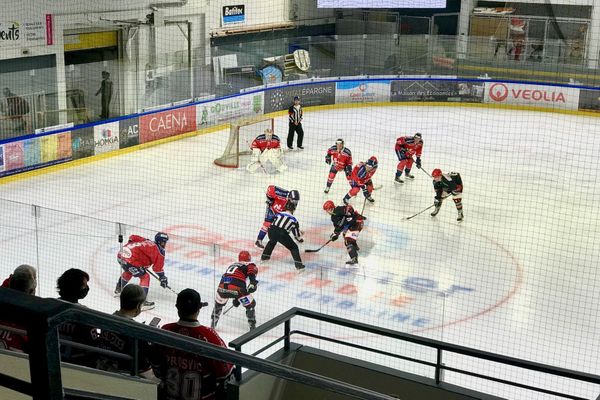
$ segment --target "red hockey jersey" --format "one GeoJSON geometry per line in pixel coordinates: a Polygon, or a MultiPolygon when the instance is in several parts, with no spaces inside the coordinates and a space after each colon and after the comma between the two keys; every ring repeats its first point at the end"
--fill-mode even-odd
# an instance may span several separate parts
{"type": "Polygon", "coordinates": [[[155,242],[137,235],[131,235],[128,242],[117,255],[118,258],[133,266],[147,268],[151,266],[156,273],[163,272],[165,257],[164,249],[160,248],[155,242]]]}
{"type": "Polygon", "coordinates": [[[411,158],[414,156],[421,157],[423,145],[423,141],[421,139],[417,144],[415,141],[414,136],[404,136],[397,138],[395,148],[396,153],[400,152],[404,152],[407,158],[411,158]]]}
{"type": "Polygon", "coordinates": [[[262,152],[268,149],[276,149],[280,148],[280,138],[276,135],[272,135],[271,139],[268,139],[265,134],[262,134],[257,136],[254,140],[251,145],[251,149],[258,149],[262,152]]]}
{"type": "Polygon", "coordinates": [[[351,181],[355,182],[358,186],[362,186],[369,182],[377,170],[378,169],[373,169],[369,172],[366,168],[366,164],[364,162],[360,162],[352,169],[351,181]]]}
{"type": "Polygon", "coordinates": [[[332,163],[337,171],[341,171],[348,167],[352,168],[352,155],[349,149],[344,147],[341,151],[338,151],[336,144],[328,149],[327,154],[329,156],[332,158],[332,163]]]}
{"type": "Polygon", "coordinates": [[[270,204],[269,206],[271,210],[275,213],[281,212],[285,210],[285,206],[288,200],[289,191],[278,187],[274,185],[270,185],[267,189],[266,196],[267,196],[267,200],[270,204]]]}
{"type": "MultiPolygon", "coordinates": [[[[157,373],[166,384],[164,396],[159,398],[171,400],[210,400],[217,399],[217,389],[219,385],[222,391],[223,382],[233,369],[231,364],[187,353],[174,349],[160,348],[160,359],[157,373]]],[[[176,323],[166,324],[161,328],[200,340],[222,347],[227,348],[226,344],[213,329],[201,325],[196,321],[185,321],[181,320],[176,323]]]]}

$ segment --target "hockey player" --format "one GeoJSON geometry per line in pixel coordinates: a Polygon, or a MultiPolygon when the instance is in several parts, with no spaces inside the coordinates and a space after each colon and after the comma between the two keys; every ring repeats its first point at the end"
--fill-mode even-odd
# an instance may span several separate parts
{"type": "Polygon", "coordinates": [[[299,271],[303,271],[305,267],[301,259],[299,249],[297,245],[291,237],[290,233],[294,235],[295,240],[302,244],[304,240],[300,231],[299,224],[293,213],[297,205],[297,201],[292,198],[286,203],[285,211],[278,213],[270,226],[268,231],[269,241],[264,249],[261,258],[262,262],[270,259],[275,246],[280,243],[290,251],[292,255],[295,264],[295,268],[299,271]]]}
{"type": "Polygon", "coordinates": [[[357,194],[361,189],[366,199],[373,204],[374,200],[371,195],[373,188],[372,177],[375,173],[378,166],[377,157],[373,156],[368,159],[366,163],[360,162],[353,168],[350,180],[349,182],[351,187],[350,191],[346,195],[343,199],[344,204],[348,204],[349,200],[357,194]]]}
{"type": "Polygon", "coordinates": [[[395,149],[399,162],[397,165],[397,170],[395,176],[395,182],[400,183],[404,183],[401,177],[404,170],[406,177],[412,180],[415,176],[410,173],[414,161],[413,156],[416,156],[416,167],[420,169],[421,167],[421,157],[423,145],[422,137],[421,133],[415,133],[414,136],[403,136],[398,138],[395,145],[395,149]]]}
{"type": "Polygon", "coordinates": [[[340,138],[336,140],[335,145],[329,148],[325,157],[325,160],[327,164],[331,165],[330,171],[328,177],[326,187],[324,192],[328,193],[337,173],[343,170],[348,180],[349,180],[352,172],[352,155],[350,149],[344,147],[344,140],[340,138]]]}
{"type": "Polygon", "coordinates": [[[358,263],[358,248],[357,241],[359,234],[363,227],[363,222],[366,218],[353,209],[352,205],[344,205],[336,207],[333,201],[328,201],[323,204],[323,209],[331,216],[331,220],[334,226],[334,232],[330,235],[330,239],[335,242],[342,233],[344,237],[344,244],[351,259],[345,263],[351,265],[358,263]]]}
{"type": "Polygon", "coordinates": [[[218,322],[223,308],[227,303],[229,299],[233,299],[233,304],[236,308],[241,304],[245,308],[250,330],[254,329],[256,325],[256,319],[255,310],[256,302],[251,295],[256,291],[258,283],[256,277],[258,273],[258,269],[251,259],[249,251],[241,251],[238,256],[238,262],[230,265],[222,276],[215,297],[215,303],[211,318],[211,326],[214,330],[218,322]]]}
{"type": "Polygon", "coordinates": [[[456,172],[452,172],[445,174],[442,173],[441,169],[434,169],[432,172],[433,184],[436,195],[434,201],[435,208],[431,215],[433,218],[438,214],[444,199],[452,195],[452,197],[457,209],[458,213],[457,221],[462,221],[464,217],[463,214],[462,198],[463,184],[460,174],[456,172]]]}
{"type": "MultiPolygon", "coordinates": [[[[299,194],[297,190],[288,191],[274,185],[270,185],[267,189],[266,194],[267,199],[266,202],[267,206],[264,221],[258,235],[255,243],[256,247],[264,249],[262,242],[267,233],[267,232],[277,213],[283,211],[287,202],[292,198],[299,199],[299,194]]],[[[293,200],[297,205],[298,200],[293,200]]]]}
{"type": "MultiPolygon", "coordinates": [[[[129,281],[132,277],[136,277],[140,279],[140,284],[147,296],[149,289],[150,277],[147,271],[148,268],[152,268],[159,278],[161,287],[166,288],[168,285],[168,280],[163,270],[164,266],[166,242],[170,239],[166,233],[160,232],[155,235],[155,240],[153,241],[137,235],[131,235],[127,244],[123,246],[117,257],[119,263],[123,271],[114,291],[115,295],[120,295],[122,288],[126,286],[129,281]]],[[[144,309],[148,310],[154,307],[154,302],[144,301],[144,309]]]]}
{"type": "Polygon", "coordinates": [[[274,134],[271,128],[266,128],[263,134],[257,136],[251,144],[252,155],[252,159],[250,163],[247,167],[247,170],[252,173],[256,172],[261,165],[265,166],[269,160],[277,171],[282,172],[288,168],[283,162],[283,152],[280,143],[280,138],[274,134]]]}

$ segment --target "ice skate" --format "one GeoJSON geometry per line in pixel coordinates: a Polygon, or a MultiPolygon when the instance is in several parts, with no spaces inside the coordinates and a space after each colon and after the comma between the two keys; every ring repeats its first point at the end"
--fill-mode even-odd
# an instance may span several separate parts
{"type": "Polygon", "coordinates": [[[144,301],[141,308],[142,311],[146,311],[151,310],[155,308],[155,303],[151,301],[144,301]]]}
{"type": "Polygon", "coordinates": [[[264,244],[263,246],[262,241],[258,240],[255,242],[255,246],[258,248],[264,249],[264,244]]]}

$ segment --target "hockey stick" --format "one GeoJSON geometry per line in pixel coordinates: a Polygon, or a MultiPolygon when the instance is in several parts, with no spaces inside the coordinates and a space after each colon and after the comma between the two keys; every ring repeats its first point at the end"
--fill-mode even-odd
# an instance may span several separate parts
{"type": "MultiPolygon", "coordinates": [[[[153,272],[150,269],[146,269],[146,272],[150,274],[153,277],[160,282],[160,278],[153,272]]],[[[180,294],[179,293],[175,291],[168,285],[167,285],[164,287],[161,285],[162,288],[168,289],[176,295],[180,294]]]]}
{"type": "Polygon", "coordinates": [[[435,206],[435,204],[433,204],[413,215],[405,218],[407,220],[409,220],[419,215],[435,206]]]}
{"type": "MultiPolygon", "coordinates": [[[[420,168],[418,167],[416,168],[422,171],[430,178],[432,178],[432,176],[426,171],[422,167],[420,168]]],[[[414,159],[413,158],[413,162],[415,162],[416,163],[414,159]]]]}
{"type": "Polygon", "coordinates": [[[363,215],[364,210],[366,205],[367,200],[366,196],[363,203],[363,205],[360,215],[363,215]]]}
{"type": "MultiPolygon", "coordinates": [[[[416,216],[417,216],[430,209],[435,206],[435,203],[430,206],[426,208],[411,216],[404,218],[407,220],[409,220],[416,216]]],[[[441,198],[441,202],[442,201],[449,197],[449,195],[441,198]]],[[[440,206],[441,208],[441,203],[440,206]]]]}
{"type": "Polygon", "coordinates": [[[235,306],[233,304],[225,310],[222,315],[224,316],[225,315],[235,306]]]}
{"type": "Polygon", "coordinates": [[[317,249],[305,249],[305,252],[309,253],[313,253],[318,252],[326,246],[331,242],[332,242],[332,239],[329,239],[326,243],[317,249]]]}

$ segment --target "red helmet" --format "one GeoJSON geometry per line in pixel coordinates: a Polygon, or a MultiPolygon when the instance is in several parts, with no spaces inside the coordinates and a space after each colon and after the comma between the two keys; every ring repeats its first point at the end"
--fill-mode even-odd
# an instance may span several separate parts
{"type": "Polygon", "coordinates": [[[438,168],[437,168],[433,170],[431,176],[435,178],[436,177],[441,177],[442,175],[442,170],[438,168]]]}
{"type": "Polygon", "coordinates": [[[323,211],[324,209],[327,213],[328,212],[332,211],[335,207],[335,205],[333,201],[329,200],[323,204],[323,211]]]}
{"type": "Polygon", "coordinates": [[[238,256],[238,261],[241,262],[250,262],[251,260],[251,256],[249,252],[247,251],[241,251],[238,256]]]}

